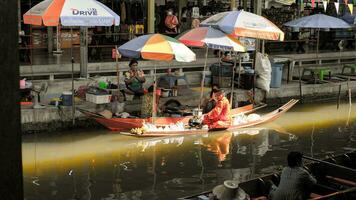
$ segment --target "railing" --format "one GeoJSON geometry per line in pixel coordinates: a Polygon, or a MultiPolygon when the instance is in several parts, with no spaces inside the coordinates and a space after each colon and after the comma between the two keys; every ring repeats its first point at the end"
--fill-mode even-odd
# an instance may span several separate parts
{"type": "MultiPolygon", "coordinates": [[[[187,74],[197,75],[198,72],[199,76],[203,70],[204,64],[205,59],[198,59],[197,61],[189,63],[180,63],[175,61],[169,62],[145,61],[139,61],[139,68],[142,69],[147,76],[153,76],[155,66],[157,74],[161,74],[166,73],[167,70],[170,69],[174,72],[175,71],[183,72],[187,74]]],[[[71,70],[71,64],[67,63],[68,64],[54,65],[42,65],[30,66],[26,65],[20,67],[20,76],[23,77],[34,80],[46,80],[67,79],[71,78],[72,71],[71,70]]],[[[100,76],[117,76],[116,62],[104,62],[102,63],[88,63],[88,76],[91,77],[99,75],[100,76]]],[[[123,73],[129,70],[128,61],[124,62],[118,62],[119,66],[119,71],[120,77],[123,77],[123,73]]],[[[74,63],[74,76],[79,78],[80,71],[80,67],[79,63],[74,63]]],[[[208,67],[213,63],[218,62],[218,58],[207,58],[208,67]]]]}

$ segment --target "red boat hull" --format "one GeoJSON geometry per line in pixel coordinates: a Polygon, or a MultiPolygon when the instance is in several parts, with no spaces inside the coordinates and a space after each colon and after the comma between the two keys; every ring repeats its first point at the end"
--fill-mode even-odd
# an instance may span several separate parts
{"type": "MultiPolygon", "coordinates": [[[[143,123],[143,122],[147,122],[152,123],[152,118],[116,118],[107,119],[103,117],[101,117],[89,116],[93,118],[98,122],[107,128],[112,131],[125,131],[130,130],[133,128],[137,128],[142,127],[143,123]]],[[[191,116],[186,116],[188,117],[159,117],[155,118],[155,124],[159,126],[173,124],[171,123],[176,123],[181,122],[187,125],[191,116]]],[[[243,112],[248,112],[253,110],[254,108],[252,104],[246,106],[234,109],[231,110],[231,115],[234,115],[243,112]]]]}

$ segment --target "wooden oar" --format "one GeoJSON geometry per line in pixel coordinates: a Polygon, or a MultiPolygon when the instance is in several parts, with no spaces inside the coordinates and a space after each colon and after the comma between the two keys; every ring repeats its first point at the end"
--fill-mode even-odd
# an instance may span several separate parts
{"type": "Polygon", "coordinates": [[[303,158],[309,160],[321,163],[332,166],[342,169],[343,169],[354,172],[356,173],[356,170],[351,168],[336,164],[321,160],[306,156],[303,156],[303,158]]]}
{"type": "Polygon", "coordinates": [[[341,184],[350,186],[355,187],[356,187],[356,182],[340,178],[327,175],[326,178],[333,181],[337,182],[341,184]]]}
{"type": "Polygon", "coordinates": [[[267,105],[268,104],[264,104],[251,110],[246,111],[232,115],[230,116],[233,117],[238,116],[238,115],[251,113],[263,108],[265,108],[267,105]]]}
{"type": "Polygon", "coordinates": [[[349,193],[354,192],[356,191],[356,187],[354,187],[340,191],[334,192],[323,196],[312,198],[312,200],[316,200],[325,199],[332,197],[334,197],[340,195],[349,193]]]}

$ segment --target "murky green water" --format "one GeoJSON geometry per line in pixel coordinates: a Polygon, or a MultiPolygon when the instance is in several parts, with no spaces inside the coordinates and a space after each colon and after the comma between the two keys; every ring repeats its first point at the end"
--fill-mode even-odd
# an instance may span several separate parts
{"type": "Polygon", "coordinates": [[[296,107],[274,122],[260,127],[233,132],[227,132],[198,136],[166,138],[142,139],[121,136],[105,130],[95,131],[78,131],[73,133],[59,134],[44,134],[27,136],[23,137],[23,156],[25,196],[27,200],[42,200],[53,199],[57,200],[76,199],[93,200],[100,199],[104,200],[123,199],[172,199],[210,189],[228,179],[248,180],[254,177],[273,172],[281,168],[285,163],[286,154],[292,150],[298,150],[310,155],[321,158],[331,154],[336,154],[356,149],[356,139],[355,126],[356,111],[347,104],[342,105],[337,111],[335,104],[309,104],[296,107]]]}

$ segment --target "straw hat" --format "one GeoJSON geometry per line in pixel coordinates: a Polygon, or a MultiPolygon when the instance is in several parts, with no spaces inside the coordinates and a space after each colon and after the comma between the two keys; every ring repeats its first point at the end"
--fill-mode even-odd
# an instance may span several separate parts
{"type": "Polygon", "coordinates": [[[240,188],[239,189],[238,183],[237,181],[231,180],[227,180],[223,182],[225,183],[220,185],[219,185],[214,188],[213,191],[214,196],[215,196],[220,200],[249,200],[250,198],[248,194],[240,188]]]}

